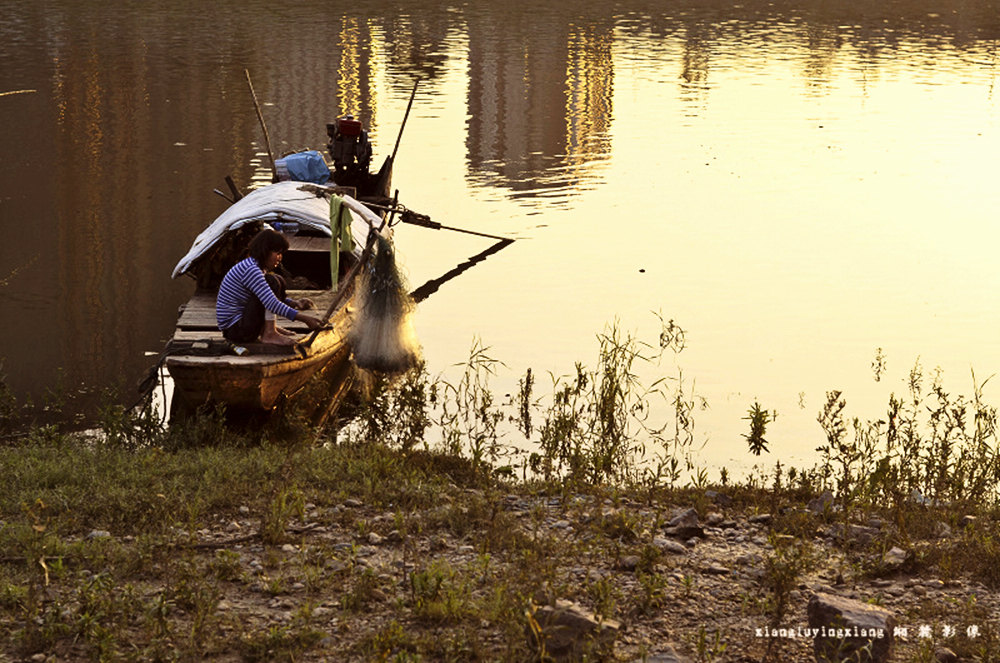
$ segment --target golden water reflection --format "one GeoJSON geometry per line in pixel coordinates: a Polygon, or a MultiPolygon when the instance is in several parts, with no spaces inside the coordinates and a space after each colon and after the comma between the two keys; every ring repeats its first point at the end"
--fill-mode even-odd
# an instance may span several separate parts
{"type": "MultiPolygon", "coordinates": [[[[963,378],[971,364],[985,376],[1000,364],[993,299],[1000,283],[992,268],[998,194],[991,168],[1000,147],[1000,121],[994,96],[1000,20],[991,2],[967,2],[946,11],[931,1],[861,2],[625,2],[487,3],[367,2],[340,14],[321,5],[274,8],[259,1],[215,3],[212,10],[14,0],[0,26],[0,91],[39,90],[0,98],[0,216],[9,239],[0,250],[0,299],[6,313],[40,321],[28,334],[15,324],[0,325],[0,355],[13,388],[37,396],[53,386],[60,368],[67,384],[98,388],[135,379],[167,334],[190,285],[166,279],[196,233],[225,206],[212,192],[230,174],[244,189],[268,180],[270,168],[242,70],[250,70],[277,154],[326,144],[325,123],[350,112],[370,126],[378,158],[392,150],[413,82],[420,79],[418,98],[401,144],[395,179],[407,204],[447,224],[524,239],[442,288],[421,307],[418,325],[432,369],[450,366],[473,335],[480,335],[511,366],[562,372],[591,354],[593,335],[616,316],[627,327],[645,327],[650,309],[662,309],[688,330],[691,346],[679,360],[709,394],[704,433],[730,453],[740,444],[741,417],[754,397],[783,414],[776,434],[792,441],[808,434],[824,389],[851,387],[868,403],[870,354],[883,346],[899,374],[919,355],[963,378]]],[[[400,249],[416,286],[486,248],[467,238],[401,228],[400,249]]]]}

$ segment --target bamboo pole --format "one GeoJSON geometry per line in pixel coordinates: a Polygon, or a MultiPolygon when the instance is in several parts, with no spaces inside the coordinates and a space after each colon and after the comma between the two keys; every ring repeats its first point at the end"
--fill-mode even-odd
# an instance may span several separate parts
{"type": "Polygon", "coordinates": [[[245,68],[245,73],[247,81],[254,104],[257,116],[259,120],[263,133],[266,147],[270,161],[271,170],[272,170],[273,181],[278,182],[278,177],[275,162],[267,129],[253,86],[250,75],[249,70],[245,68]]]}
{"type": "MultiPolygon", "coordinates": [[[[324,326],[326,325],[336,309],[340,306],[354,287],[353,281],[371,255],[377,233],[374,228],[371,228],[367,239],[365,248],[357,262],[341,281],[342,285],[338,290],[332,301],[321,319],[324,326]]],[[[296,344],[301,348],[308,348],[322,329],[322,327],[313,331],[308,338],[296,344]]],[[[332,275],[335,280],[336,275],[332,275]]]]}
{"type": "Polygon", "coordinates": [[[419,77],[414,83],[412,91],[397,138],[391,157],[391,162],[394,164],[395,159],[400,143],[402,136],[415,96],[419,82],[419,77]]]}

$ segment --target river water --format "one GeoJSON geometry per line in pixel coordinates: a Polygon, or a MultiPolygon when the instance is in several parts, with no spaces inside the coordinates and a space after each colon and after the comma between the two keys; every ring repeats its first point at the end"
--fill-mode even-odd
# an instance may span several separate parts
{"type": "MultiPolygon", "coordinates": [[[[266,3],[257,1],[134,3],[6,0],[0,25],[0,307],[0,351],[7,383],[21,397],[82,393],[91,406],[104,387],[134,384],[164,342],[193,283],[168,277],[196,234],[227,205],[213,193],[229,174],[244,189],[267,178],[269,169],[243,70],[250,70],[276,153],[325,145],[325,123],[346,112],[360,116],[371,129],[378,161],[392,150],[414,80],[421,80],[398,154],[394,181],[405,204],[448,225],[518,238],[516,242],[448,283],[421,305],[415,321],[431,373],[449,375],[478,337],[505,366],[494,379],[498,392],[509,392],[528,366],[540,376],[570,374],[576,361],[594,366],[598,334],[610,323],[655,342],[658,312],[686,330],[687,348],[645,372],[649,379],[678,376],[702,398],[695,421],[702,461],[713,467],[745,465],[746,410],[756,401],[779,416],[768,429],[773,459],[807,465],[823,435],[815,419],[829,389],[844,390],[852,417],[877,418],[917,361],[929,372],[939,366],[949,389],[966,393],[1000,368],[996,209],[1000,200],[993,163],[1000,152],[1000,118],[995,91],[1000,12],[994,2],[852,1],[483,2],[266,3]]],[[[405,227],[397,235],[398,252],[414,287],[490,246],[475,236],[405,227]]]]}

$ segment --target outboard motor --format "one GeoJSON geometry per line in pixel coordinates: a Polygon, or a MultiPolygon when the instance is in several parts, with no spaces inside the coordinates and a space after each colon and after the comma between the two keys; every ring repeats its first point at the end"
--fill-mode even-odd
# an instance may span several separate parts
{"type": "Polygon", "coordinates": [[[359,180],[368,176],[372,150],[367,131],[363,129],[362,123],[351,115],[347,115],[337,119],[334,123],[327,123],[327,132],[330,139],[328,149],[335,167],[334,179],[338,184],[351,185],[359,180]]]}

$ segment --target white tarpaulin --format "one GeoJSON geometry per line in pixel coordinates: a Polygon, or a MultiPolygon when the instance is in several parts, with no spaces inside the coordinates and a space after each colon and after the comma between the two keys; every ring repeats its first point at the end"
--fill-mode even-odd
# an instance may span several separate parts
{"type": "MultiPolygon", "coordinates": [[[[273,184],[252,191],[231,206],[197,237],[188,253],[181,259],[173,271],[172,277],[176,278],[186,272],[196,260],[213,246],[227,233],[251,222],[294,222],[330,237],[330,201],[311,192],[299,190],[303,182],[287,181],[273,184]]],[[[359,258],[366,241],[370,222],[377,228],[381,223],[380,217],[352,197],[344,196],[343,203],[350,211],[352,218],[351,233],[355,241],[354,254],[359,258]]]]}

